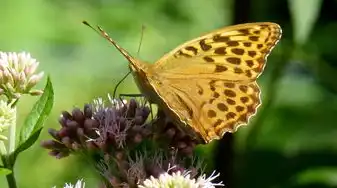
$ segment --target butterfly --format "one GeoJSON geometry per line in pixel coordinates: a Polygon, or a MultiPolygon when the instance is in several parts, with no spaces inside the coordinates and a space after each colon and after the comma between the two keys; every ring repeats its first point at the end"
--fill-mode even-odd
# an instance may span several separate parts
{"type": "MultiPolygon", "coordinates": [[[[200,137],[207,143],[215,139],[221,139],[225,132],[235,132],[240,125],[247,124],[249,120],[255,113],[260,104],[260,89],[256,81],[258,77],[263,71],[266,63],[267,57],[280,39],[282,32],[281,28],[278,24],[269,22],[262,22],[258,23],[252,23],[240,24],[226,27],[216,30],[184,43],[165,55],[153,64],[150,64],[133,57],[124,49],[111,39],[107,33],[99,27],[101,35],[112,43],[123,55],[127,59],[134,78],[140,90],[147,98],[151,103],[155,103],[176,123],[180,126],[190,127],[200,137]]],[[[88,25],[87,21],[82,23],[88,25]]]]}

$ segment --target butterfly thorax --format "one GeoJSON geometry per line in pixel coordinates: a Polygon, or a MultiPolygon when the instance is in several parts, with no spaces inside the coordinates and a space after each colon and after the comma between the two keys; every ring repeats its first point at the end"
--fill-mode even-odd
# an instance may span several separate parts
{"type": "Polygon", "coordinates": [[[137,63],[135,64],[131,64],[130,62],[129,66],[135,81],[138,87],[142,94],[144,94],[148,101],[152,103],[156,103],[159,101],[155,100],[155,99],[157,95],[153,89],[153,85],[152,87],[151,82],[154,78],[153,79],[154,75],[151,74],[151,64],[143,62],[137,61],[137,63]]]}

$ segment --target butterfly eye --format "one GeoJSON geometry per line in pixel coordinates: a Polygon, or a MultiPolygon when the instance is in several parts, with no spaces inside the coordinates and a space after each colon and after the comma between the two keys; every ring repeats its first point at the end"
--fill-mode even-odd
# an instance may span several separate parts
{"type": "Polygon", "coordinates": [[[157,78],[157,77],[154,76],[150,79],[153,80],[156,85],[159,86],[163,85],[162,81],[157,78]]]}

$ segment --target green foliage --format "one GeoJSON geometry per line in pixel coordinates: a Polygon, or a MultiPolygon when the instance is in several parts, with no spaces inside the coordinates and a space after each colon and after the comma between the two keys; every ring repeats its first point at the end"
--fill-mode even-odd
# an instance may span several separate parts
{"type": "Polygon", "coordinates": [[[293,30],[295,44],[302,45],[306,43],[309,38],[311,32],[318,18],[321,9],[322,0],[288,0],[289,8],[292,18],[293,30]]]}
{"type": "Polygon", "coordinates": [[[0,168],[0,176],[3,176],[11,173],[12,171],[6,168],[0,168]]]}
{"type": "Polygon", "coordinates": [[[302,173],[297,176],[296,179],[297,183],[301,185],[308,185],[314,182],[315,183],[320,182],[318,183],[326,184],[332,187],[336,186],[337,182],[336,178],[337,174],[337,168],[325,167],[321,167],[319,168],[314,168],[306,170],[302,173]]]}
{"type": "Polygon", "coordinates": [[[54,94],[52,84],[50,78],[48,77],[46,85],[43,91],[45,91],[44,92],[37,102],[36,102],[31,111],[26,118],[24,125],[21,128],[18,146],[15,151],[14,156],[14,160],[16,159],[17,155],[30,147],[35,143],[39,136],[45,122],[50,113],[53,106],[54,100],[54,94]]]}

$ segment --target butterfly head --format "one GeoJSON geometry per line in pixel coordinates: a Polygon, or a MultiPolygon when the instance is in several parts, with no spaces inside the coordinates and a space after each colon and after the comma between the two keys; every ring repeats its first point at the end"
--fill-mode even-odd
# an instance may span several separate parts
{"type": "Polygon", "coordinates": [[[155,97],[156,96],[153,90],[153,86],[150,84],[150,80],[152,80],[153,76],[151,76],[149,69],[149,64],[146,63],[138,60],[136,60],[133,62],[132,63],[129,59],[129,67],[131,71],[135,81],[137,85],[140,90],[148,99],[149,100],[153,102],[153,100],[155,97]]]}
{"type": "Polygon", "coordinates": [[[131,57],[126,57],[129,62],[129,68],[133,73],[144,74],[145,74],[145,73],[147,69],[146,63],[143,62],[135,59],[131,57]]]}

